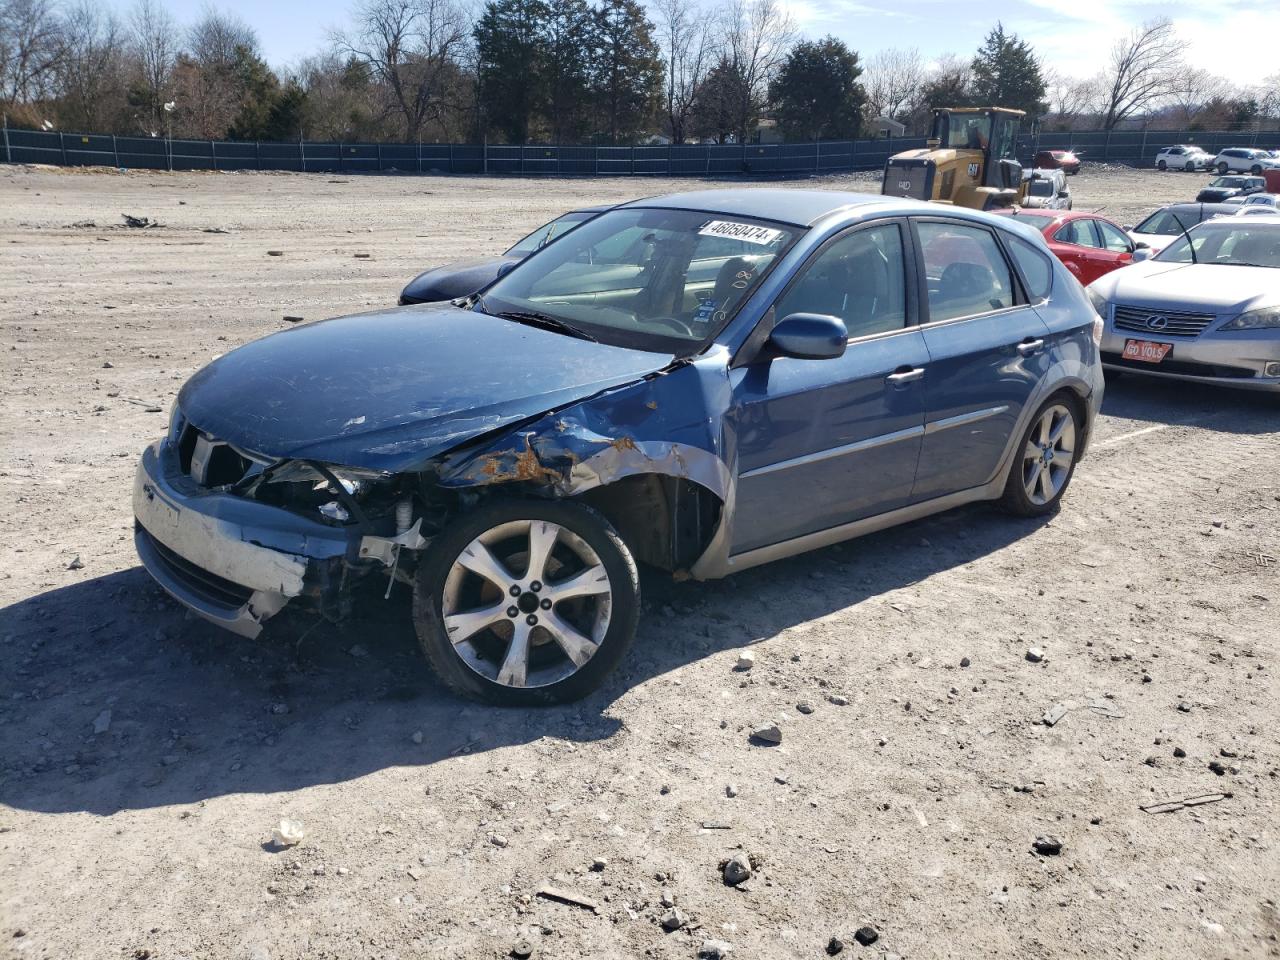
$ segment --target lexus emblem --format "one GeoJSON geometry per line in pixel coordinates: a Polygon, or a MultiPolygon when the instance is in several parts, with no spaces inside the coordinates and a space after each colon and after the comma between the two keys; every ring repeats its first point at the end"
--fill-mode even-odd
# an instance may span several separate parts
{"type": "Polygon", "coordinates": [[[1162,330],[1166,329],[1169,323],[1168,317],[1161,315],[1152,315],[1147,318],[1145,323],[1148,328],[1154,330],[1162,330]]]}

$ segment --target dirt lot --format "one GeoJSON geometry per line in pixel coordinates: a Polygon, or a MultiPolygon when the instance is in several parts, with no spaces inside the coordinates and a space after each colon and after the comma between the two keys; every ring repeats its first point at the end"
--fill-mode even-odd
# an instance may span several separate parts
{"type": "MultiPolygon", "coordinates": [[[[129,488],[138,450],[163,431],[169,402],[192,371],[232,346],[280,328],[285,314],[316,318],[393,302],[401,283],[426,264],[498,250],[526,229],[573,205],[697,187],[691,182],[84,173],[0,168],[0,483],[7,512],[0,530],[0,956],[64,958],[504,957],[522,940],[540,957],[694,958],[705,939],[727,940],[737,958],[820,957],[834,935],[853,957],[1259,957],[1280,955],[1280,629],[1280,402],[1248,395],[1120,381],[1110,386],[1096,440],[1057,518],[1015,522],[986,507],[973,507],[711,584],[648,585],[647,611],[631,658],[601,693],[571,708],[505,712],[459,702],[436,687],[419,658],[400,597],[345,631],[288,619],[254,643],[189,619],[151,583],[133,556],[129,488]],[[742,850],[760,859],[757,876],[737,890],[723,885],[717,864],[742,850]],[[305,822],[306,841],[282,853],[265,846],[282,815],[305,822]],[[535,896],[546,882],[597,901],[598,913],[535,896]],[[1229,798],[1160,815],[1139,806],[1217,792],[1229,798]],[[773,718],[784,726],[780,747],[749,745],[748,729],[773,718]],[[663,933],[664,893],[689,919],[684,929],[663,933]],[[122,212],[159,219],[160,229],[122,229],[122,212]],[[1060,856],[1032,853],[1041,834],[1062,839],[1060,856]],[[732,670],[745,647],[757,655],[749,674],[732,670]],[[1040,720],[1057,703],[1069,710],[1053,728],[1040,720]],[[880,932],[870,948],[851,936],[866,925],[880,932]]],[[[1125,223],[1161,202],[1191,197],[1205,177],[1088,170],[1073,180],[1078,208],[1098,206],[1125,223]]],[[[871,178],[833,178],[786,185],[875,189],[871,178]]]]}

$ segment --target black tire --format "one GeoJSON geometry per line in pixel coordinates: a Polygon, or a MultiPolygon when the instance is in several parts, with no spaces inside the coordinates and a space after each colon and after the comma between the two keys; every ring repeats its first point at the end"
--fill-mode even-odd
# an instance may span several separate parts
{"type": "Polygon", "coordinates": [[[1250,174],[1257,176],[1262,174],[1262,167],[1256,164],[1251,167],[1250,174]]]}
{"type": "Polygon", "coordinates": [[[1194,164],[1191,162],[1187,162],[1184,167],[1184,172],[1194,172],[1194,164]]]}
{"type": "Polygon", "coordinates": [[[1217,171],[1219,175],[1223,175],[1227,174],[1229,170],[1229,165],[1225,162],[1221,162],[1217,164],[1217,171]]]}
{"type": "Polygon", "coordinates": [[[1079,400],[1071,393],[1063,392],[1051,396],[1037,410],[1015,448],[1000,506],[1007,512],[1024,517],[1035,517],[1047,515],[1057,510],[1074,474],[1076,459],[1072,458],[1065,477],[1052,497],[1041,503],[1035,502],[1028,493],[1024,479],[1024,450],[1030,443],[1042,419],[1051,408],[1062,407],[1070,414],[1073,428],[1073,449],[1078,451],[1083,429],[1083,416],[1079,400]]]}
{"type": "MultiPolygon", "coordinates": [[[[575,701],[595,690],[620,661],[634,639],[640,611],[640,585],[636,564],[626,544],[603,515],[581,503],[527,499],[497,499],[454,521],[429,545],[416,573],[413,606],[414,627],[427,660],[440,681],[459,695],[503,706],[534,706],[575,701]],[[444,625],[442,602],[446,581],[459,555],[478,537],[500,525],[525,520],[550,522],[566,529],[588,545],[608,574],[610,587],[608,628],[593,655],[567,677],[542,686],[515,687],[483,676],[463,659],[449,638],[444,625]]],[[[495,634],[488,639],[495,643],[504,642],[495,634]]],[[[558,649],[545,643],[552,652],[558,649]]]]}
{"type": "Polygon", "coordinates": [[[1157,167],[1159,171],[1163,172],[1167,170],[1167,165],[1166,161],[1162,159],[1157,163],[1157,167]]]}

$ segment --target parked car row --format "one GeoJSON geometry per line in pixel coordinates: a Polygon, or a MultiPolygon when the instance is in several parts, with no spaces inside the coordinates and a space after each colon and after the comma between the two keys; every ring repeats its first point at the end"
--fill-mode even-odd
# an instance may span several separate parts
{"type": "Polygon", "coordinates": [[[1190,172],[1214,170],[1221,175],[1236,172],[1260,175],[1266,170],[1280,170],[1280,152],[1251,148],[1227,148],[1214,155],[1195,145],[1180,144],[1163,148],[1155,154],[1154,165],[1159,171],[1174,170],[1190,172]]]}

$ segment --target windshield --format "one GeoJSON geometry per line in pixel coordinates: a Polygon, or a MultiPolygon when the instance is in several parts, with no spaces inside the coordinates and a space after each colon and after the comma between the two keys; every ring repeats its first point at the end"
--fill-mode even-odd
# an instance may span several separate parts
{"type": "Polygon", "coordinates": [[[940,146],[958,149],[986,149],[991,141],[991,117],[980,114],[951,114],[939,116],[941,130],[937,131],[940,141],[940,146]]]}
{"type": "Polygon", "coordinates": [[[1238,177],[1222,176],[1212,180],[1209,185],[1210,187],[1229,188],[1235,188],[1244,186],[1247,182],[1246,178],[1238,177]]]}
{"type": "Polygon", "coordinates": [[[1202,206],[1176,211],[1165,210],[1157,211],[1134,228],[1135,233],[1154,235],[1175,235],[1183,232],[1183,227],[1190,228],[1215,214],[1202,206]]]}
{"type": "Polygon", "coordinates": [[[1029,185],[1029,194],[1038,197],[1050,197],[1054,194],[1052,181],[1037,179],[1031,181],[1029,185]]]}
{"type": "Polygon", "coordinates": [[[507,315],[518,321],[560,324],[606,343],[654,351],[686,353],[715,334],[751,294],[763,276],[799,234],[797,230],[734,215],[679,210],[630,208],[604,212],[522,263],[487,289],[474,308],[492,315],[507,315]]]}
{"type": "Polygon", "coordinates": [[[1160,261],[1189,263],[1193,261],[1191,250],[1195,252],[1194,261],[1201,264],[1272,267],[1280,269],[1280,224],[1265,224],[1238,220],[1215,220],[1199,226],[1190,233],[1190,248],[1187,237],[1180,237],[1153,259],[1160,261]]]}
{"type": "Polygon", "coordinates": [[[519,241],[505,252],[505,256],[515,256],[524,257],[528,255],[587,220],[597,215],[595,211],[575,211],[566,214],[538,228],[519,241]]]}

